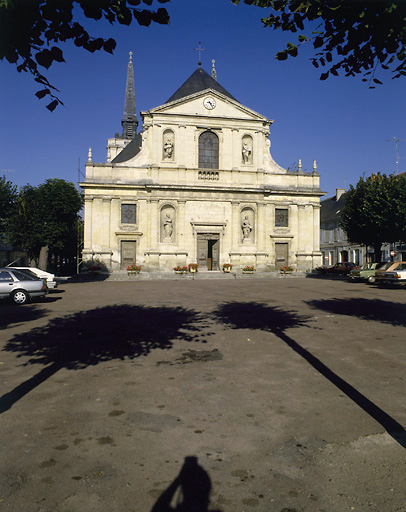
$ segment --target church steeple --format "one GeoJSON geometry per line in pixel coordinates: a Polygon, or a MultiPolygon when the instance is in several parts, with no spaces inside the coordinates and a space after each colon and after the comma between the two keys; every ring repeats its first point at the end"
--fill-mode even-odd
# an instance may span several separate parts
{"type": "Polygon", "coordinates": [[[121,122],[123,129],[122,138],[127,139],[133,139],[137,133],[138,121],[136,114],[135,94],[134,81],[134,74],[132,57],[133,53],[130,52],[127,74],[126,90],[125,97],[124,114],[121,122]]]}

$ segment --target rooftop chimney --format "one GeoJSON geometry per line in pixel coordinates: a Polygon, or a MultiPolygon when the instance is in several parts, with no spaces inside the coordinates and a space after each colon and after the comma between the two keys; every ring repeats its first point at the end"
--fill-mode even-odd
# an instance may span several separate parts
{"type": "Polygon", "coordinates": [[[339,188],[340,189],[336,189],[336,201],[338,201],[345,192],[345,189],[339,188]]]}

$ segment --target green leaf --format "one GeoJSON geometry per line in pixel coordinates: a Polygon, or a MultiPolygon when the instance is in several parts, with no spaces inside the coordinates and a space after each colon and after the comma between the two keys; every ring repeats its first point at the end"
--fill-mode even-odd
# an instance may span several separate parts
{"type": "Polygon", "coordinates": [[[298,38],[299,42],[303,42],[308,40],[308,38],[304,35],[300,34],[298,38]]]}
{"type": "Polygon", "coordinates": [[[113,54],[113,52],[116,47],[116,41],[113,39],[111,38],[104,42],[103,49],[107,52],[111,54],[113,54]]]}
{"type": "Polygon", "coordinates": [[[40,99],[41,99],[48,94],[50,94],[50,90],[48,89],[44,89],[39,91],[38,91],[34,94],[40,99]]]}
{"type": "Polygon", "coordinates": [[[58,100],[53,100],[51,103],[46,106],[47,109],[51,111],[51,112],[55,110],[55,109],[58,104],[58,100]]]}
{"type": "Polygon", "coordinates": [[[285,50],[277,53],[275,58],[280,61],[287,60],[288,56],[287,50],[285,50]]]}
{"type": "Polygon", "coordinates": [[[329,71],[325,72],[327,73],[322,73],[320,77],[320,80],[325,80],[327,79],[329,75],[329,71]]]}

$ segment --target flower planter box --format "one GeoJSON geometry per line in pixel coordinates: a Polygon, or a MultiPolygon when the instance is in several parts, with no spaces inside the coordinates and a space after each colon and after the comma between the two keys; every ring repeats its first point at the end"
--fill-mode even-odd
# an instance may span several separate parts
{"type": "Polygon", "coordinates": [[[256,272],[254,271],[244,271],[243,269],[242,273],[245,274],[253,274],[256,272]]]}
{"type": "Polygon", "coordinates": [[[141,272],[139,271],[128,271],[127,274],[128,272],[128,276],[135,275],[137,275],[141,272]]]}

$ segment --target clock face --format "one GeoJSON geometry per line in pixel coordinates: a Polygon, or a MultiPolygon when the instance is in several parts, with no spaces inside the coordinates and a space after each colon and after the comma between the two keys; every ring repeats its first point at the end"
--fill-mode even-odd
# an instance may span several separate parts
{"type": "Polygon", "coordinates": [[[216,103],[215,99],[211,97],[208,97],[204,99],[204,104],[205,108],[209,109],[210,110],[215,108],[216,104],[216,103]]]}

